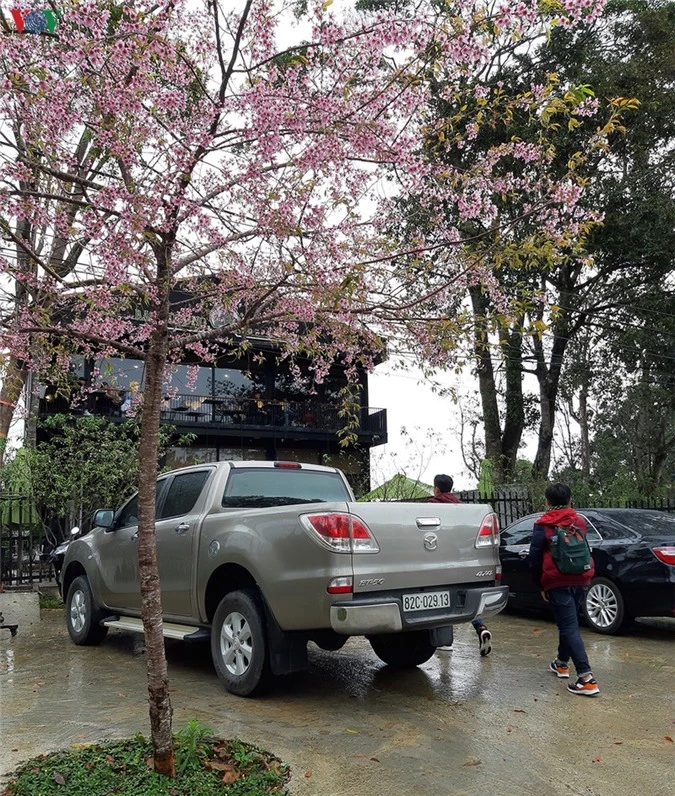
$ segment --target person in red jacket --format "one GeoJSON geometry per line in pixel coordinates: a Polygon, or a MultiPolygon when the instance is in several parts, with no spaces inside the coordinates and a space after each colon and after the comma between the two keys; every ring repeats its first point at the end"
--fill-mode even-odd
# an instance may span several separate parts
{"type": "Polygon", "coordinates": [[[569,678],[569,661],[571,657],[576,670],[577,680],[567,686],[571,693],[595,697],[599,692],[599,687],[593,675],[580,631],[578,618],[585,592],[594,574],[594,564],[582,574],[562,574],[550,554],[551,539],[554,535],[556,526],[566,527],[573,526],[586,534],[586,522],[571,506],[571,490],[566,484],[554,483],[548,486],[545,492],[547,511],[535,524],[529,554],[529,563],[532,579],[541,591],[543,599],[549,603],[559,631],[559,643],[557,656],[548,667],[560,678],[569,678]]]}
{"type": "MultiPolygon", "coordinates": [[[[434,477],[434,492],[433,496],[429,498],[427,502],[434,503],[453,503],[458,504],[463,502],[452,493],[454,482],[453,477],[443,474],[439,474],[434,477]]],[[[491,641],[492,635],[485,625],[481,617],[477,617],[471,622],[478,636],[479,649],[480,655],[484,657],[490,654],[492,649],[491,641]]],[[[452,649],[452,644],[437,648],[441,650],[448,650],[452,649]]]]}

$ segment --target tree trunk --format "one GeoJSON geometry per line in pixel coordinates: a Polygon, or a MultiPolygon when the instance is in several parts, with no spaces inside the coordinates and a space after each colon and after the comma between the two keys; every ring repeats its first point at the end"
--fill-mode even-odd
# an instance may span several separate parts
{"type": "Polygon", "coordinates": [[[472,303],[474,319],[474,352],[479,383],[485,436],[485,456],[493,462],[495,481],[499,483],[502,479],[501,428],[494,372],[489,340],[487,318],[488,300],[482,291],[481,286],[472,286],[469,290],[472,303]]]}
{"type": "MultiPolygon", "coordinates": [[[[533,467],[533,475],[536,479],[547,480],[551,462],[551,455],[556,414],[556,407],[561,374],[565,352],[572,334],[567,318],[563,315],[552,328],[553,340],[548,366],[546,361],[543,343],[540,336],[536,335],[533,340],[536,362],[536,375],[539,383],[540,403],[540,422],[538,438],[538,446],[533,467]]],[[[561,292],[560,304],[571,302],[570,298],[561,292]]]]}
{"type": "Polygon", "coordinates": [[[155,531],[155,515],[158,444],[163,375],[167,357],[168,339],[168,290],[160,288],[162,299],[156,317],[156,326],[151,335],[146,356],[141,427],[139,446],[139,488],[138,497],[139,519],[138,554],[142,617],[145,637],[151,735],[154,752],[154,766],[157,773],[172,777],[176,774],[172,729],[172,708],[170,700],[168,674],[164,643],[161,598],[155,531]]]}
{"type": "MultiPolygon", "coordinates": [[[[0,394],[0,468],[3,466],[8,434],[19,398],[26,382],[27,372],[23,364],[15,356],[7,356],[5,373],[0,394]]],[[[27,399],[27,409],[29,403],[27,399]]]]}
{"type": "Polygon", "coordinates": [[[533,475],[538,479],[546,479],[550,468],[552,444],[555,419],[555,391],[548,373],[539,379],[540,397],[540,420],[538,436],[538,445],[533,467],[533,475]]]}
{"type": "Polygon", "coordinates": [[[515,479],[515,467],[525,422],[522,382],[523,378],[522,361],[522,318],[518,316],[513,327],[510,331],[506,329],[501,333],[502,351],[505,367],[505,407],[504,426],[501,442],[501,470],[502,476],[501,483],[506,483],[515,479]]]}
{"type": "Polygon", "coordinates": [[[590,441],[589,424],[588,401],[588,385],[584,383],[580,391],[579,400],[579,411],[578,420],[580,428],[581,446],[581,453],[582,463],[581,461],[582,472],[585,482],[588,483],[590,476],[590,441]]]}
{"type": "Polygon", "coordinates": [[[652,475],[654,486],[661,486],[663,479],[663,472],[668,456],[673,448],[675,448],[675,436],[672,437],[663,443],[655,454],[652,469],[652,475]]]}

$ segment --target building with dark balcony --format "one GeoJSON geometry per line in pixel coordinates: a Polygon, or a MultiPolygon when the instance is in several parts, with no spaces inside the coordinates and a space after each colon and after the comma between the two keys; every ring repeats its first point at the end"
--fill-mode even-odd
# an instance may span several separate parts
{"type": "MultiPolygon", "coordinates": [[[[302,379],[280,358],[273,345],[259,340],[243,358],[223,355],[212,364],[194,361],[178,365],[166,383],[161,420],[175,428],[176,436],[193,435],[190,445],[171,448],[164,464],[173,467],[220,460],[292,460],[337,466],[347,474],[358,495],[369,490],[370,448],[387,442],[386,410],[369,407],[367,373],[363,370],[358,373],[358,400],[345,407],[343,397],[347,381],[344,368],[335,364],[321,383],[313,383],[309,361],[299,362],[302,379]],[[346,447],[340,443],[347,425],[353,441],[346,447]]],[[[145,365],[141,360],[108,358],[102,361],[74,356],[68,386],[43,385],[40,390],[39,413],[41,417],[58,413],[104,415],[117,423],[132,417],[140,410],[145,365]]],[[[38,428],[38,441],[46,434],[38,428]]]]}

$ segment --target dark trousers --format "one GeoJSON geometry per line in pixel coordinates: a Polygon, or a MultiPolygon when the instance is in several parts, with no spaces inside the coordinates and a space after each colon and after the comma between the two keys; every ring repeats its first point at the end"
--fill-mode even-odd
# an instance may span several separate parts
{"type": "Polygon", "coordinates": [[[586,590],[581,586],[552,588],[546,592],[553,615],[559,631],[559,644],[557,658],[560,662],[565,663],[572,659],[578,676],[589,674],[591,670],[584,644],[580,634],[578,616],[586,590]]]}

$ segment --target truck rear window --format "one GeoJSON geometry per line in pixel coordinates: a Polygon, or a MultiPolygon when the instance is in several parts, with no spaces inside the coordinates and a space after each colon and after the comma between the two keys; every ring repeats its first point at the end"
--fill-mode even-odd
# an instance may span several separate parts
{"type": "Polygon", "coordinates": [[[319,502],[343,502],[352,500],[341,477],[336,473],[295,469],[274,469],[270,468],[252,469],[231,469],[222,500],[222,506],[243,508],[268,507],[319,502]]]}

